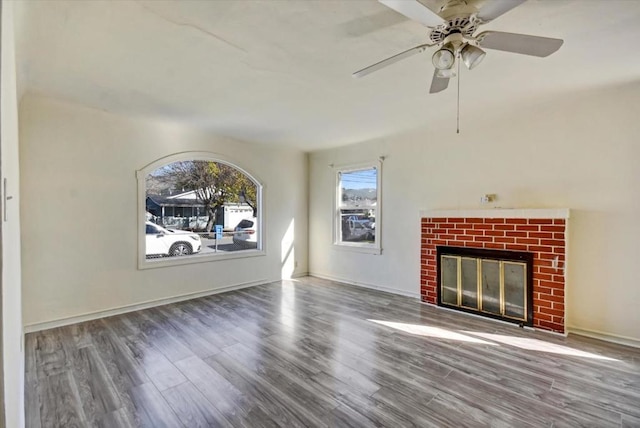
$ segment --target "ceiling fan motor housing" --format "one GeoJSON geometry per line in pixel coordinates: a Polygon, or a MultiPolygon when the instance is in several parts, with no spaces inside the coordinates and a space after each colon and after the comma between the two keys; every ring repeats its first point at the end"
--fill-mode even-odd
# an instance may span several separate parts
{"type": "Polygon", "coordinates": [[[447,37],[453,34],[460,34],[465,37],[471,37],[481,23],[473,14],[468,16],[459,16],[451,19],[431,30],[429,37],[432,43],[437,44],[443,43],[447,37]]]}

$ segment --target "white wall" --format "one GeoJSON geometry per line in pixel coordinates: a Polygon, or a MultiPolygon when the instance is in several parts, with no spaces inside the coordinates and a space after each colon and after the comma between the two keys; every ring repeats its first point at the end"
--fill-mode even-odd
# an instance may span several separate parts
{"type": "Polygon", "coordinates": [[[128,118],[50,99],[27,95],[20,106],[20,157],[21,161],[23,286],[24,318],[26,326],[145,302],[257,281],[270,281],[281,279],[283,239],[293,220],[295,256],[298,266],[295,273],[307,273],[307,157],[303,152],[286,149],[274,149],[213,136],[174,124],[137,118],[128,118]],[[238,165],[262,180],[264,185],[264,221],[266,256],[142,270],[137,270],[137,199],[135,171],[164,156],[183,151],[209,151],[237,161],[238,165]]]}
{"type": "Polygon", "coordinates": [[[418,296],[419,290],[419,210],[431,209],[486,208],[478,203],[482,194],[495,193],[498,197],[495,207],[571,208],[568,268],[568,326],[640,340],[640,285],[640,225],[639,112],[640,83],[573,94],[568,93],[551,100],[540,100],[524,109],[505,113],[501,120],[488,120],[482,110],[464,112],[461,135],[455,135],[455,116],[439,130],[424,131],[337,149],[315,152],[310,155],[310,273],[418,296]],[[381,226],[383,254],[378,256],[335,251],[331,246],[334,176],[328,165],[360,161],[365,157],[375,158],[380,155],[387,155],[383,168],[383,221],[381,226]]]}
{"type": "Polygon", "coordinates": [[[13,2],[2,1],[2,40],[1,53],[2,71],[0,87],[1,133],[0,137],[1,145],[0,186],[5,178],[7,179],[7,195],[14,197],[7,204],[7,221],[2,223],[2,335],[5,412],[6,427],[19,427],[24,425],[24,356],[21,343],[23,338],[21,303],[21,291],[20,214],[19,210],[20,198],[18,131],[18,111],[16,93],[16,67],[14,43],[13,10],[13,2]]]}

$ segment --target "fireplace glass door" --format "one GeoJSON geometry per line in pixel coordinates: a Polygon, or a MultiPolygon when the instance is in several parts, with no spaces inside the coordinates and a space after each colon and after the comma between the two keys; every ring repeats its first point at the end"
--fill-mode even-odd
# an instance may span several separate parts
{"type": "Polygon", "coordinates": [[[451,306],[513,320],[527,321],[527,295],[526,291],[527,266],[525,262],[489,259],[473,257],[450,255],[442,255],[440,262],[440,275],[441,281],[440,288],[441,304],[451,306]]]}

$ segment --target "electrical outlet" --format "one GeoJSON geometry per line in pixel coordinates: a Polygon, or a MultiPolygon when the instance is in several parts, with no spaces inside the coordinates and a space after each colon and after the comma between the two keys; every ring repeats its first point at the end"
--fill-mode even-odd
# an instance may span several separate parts
{"type": "Polygon", "coordinates": [[[486,194],[481,197],[480,202],[482,204],[486,204],[492,202],[494,202],[496,199],[496,195],[494,194],[486,194]]]}

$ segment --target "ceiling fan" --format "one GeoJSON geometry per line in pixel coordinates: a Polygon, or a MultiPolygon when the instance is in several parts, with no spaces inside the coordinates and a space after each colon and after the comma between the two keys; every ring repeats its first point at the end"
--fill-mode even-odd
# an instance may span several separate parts
{"type": "Polygon", "coordinates": [[[563,45],[563,40],[551,38],[495,31],[485,31],[475,35],[478,27],[495,19],[526,1],[525,0],[379,0],[379,2],[403,15],[428,27],[430,43],[423,44],[404,51],[353,73],[353,77],[361,77],[433,47],[439,47],[432,55],[432,61],[435,68],[429,93],[437,93],[447,88],[451,77],[456,77],[455,66],[459,68],[461,60],[470,71],[481,62],[486,54],[482,48],[498,50],[540,57],[545,57],[557,51],[563,45]]]}

